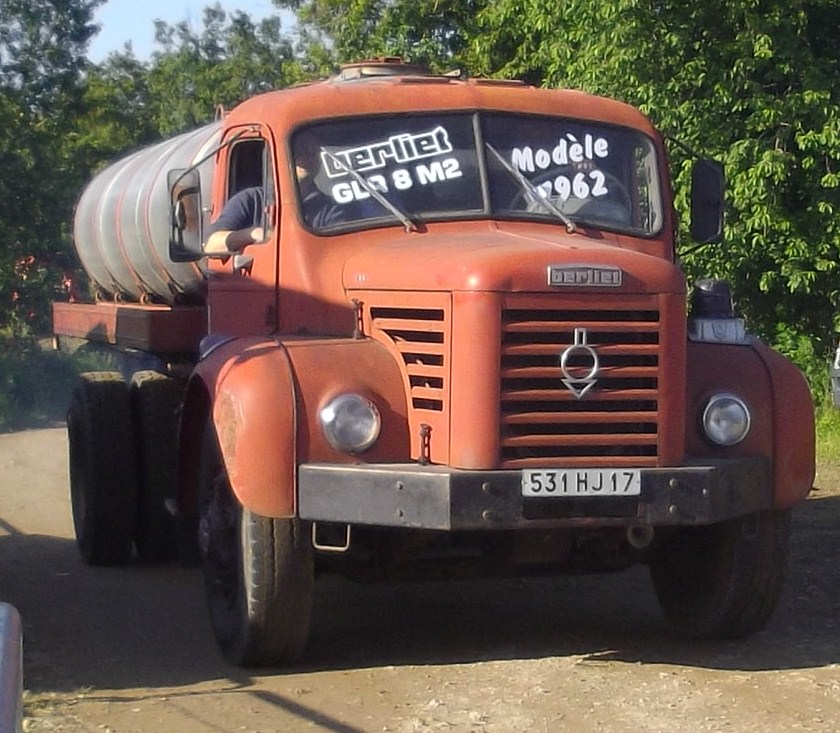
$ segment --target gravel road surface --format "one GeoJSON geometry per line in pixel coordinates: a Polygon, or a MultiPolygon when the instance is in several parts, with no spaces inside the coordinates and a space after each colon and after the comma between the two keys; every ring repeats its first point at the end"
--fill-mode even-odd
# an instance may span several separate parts
{"type": "Polygon", "coordinates": [[[644,568],[616,575],[477,582],[361,586],[336,578],[319,578],[311,643],[305,663],[294,668],[251,673],[226,665],[211,637],[198,570],[180,567],[89,568],[81,563],[74,544],[69,506],[66,435],[63,428],[0,435],[0,599],[18,607],[24,621],[26,730],[107,733],[325,732],[356,733],[444,731],[448,733],[683,731],[779,732],[840,730],[840,466],[821,466],[814,495],[795,514],[791,564],[780,608],[766,630],[743,642],[699,643],[676,639],[663,624],[644,568]]]}

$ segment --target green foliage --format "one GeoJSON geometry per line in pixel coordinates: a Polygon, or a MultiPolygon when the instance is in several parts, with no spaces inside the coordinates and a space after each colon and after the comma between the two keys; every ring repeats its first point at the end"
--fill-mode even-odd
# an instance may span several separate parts
{"type": "Polygon", "coordinates": [[[292,43],[282,32],[279,17],[266,18],[255,25],[246,13],[238,11],[229,16],[217,5],[205,8],[203,31],[197,36],[185,22],[172,26],[156,21],[156,41],[161,50],[156,51],[148,74],[149,100],[157,129],[163,135],[173,134],[212,120],[218,107],[228,108],[257,93],[290,85],[303,79],[302,68],[294,57],[292,43]]]}
{"type": "Polygon", "coordinates": [[[830,405],[819,405],[816,414],[816,430],[817,434],[816,447],[817,459],[819,463],[826,462],[837,463],[840,459],[840,410],[830,405]]]}
{"type": "Polygon", "coordinates": [[[35,339],[4,336],[0,336],[0,432],[17,429],[42,426],[64,420],[73,385],[78,374],[91,368],[94,363],[89,355],[82,353],[74,356],[46,348],[35,339]]]}
{"type": "Polygon", "coordinates": [[[3,245],[0,249],[0,327],[19,335],[49,332],[51,301],[65,297],[64,283],[82,279],[70,239],[73,209],[82,189],[95,171],[111,160],[145,144],[212,120],[219,105],[230,107],[258,91],[287,85],[303,79],[300,63],[294,59],[291,42],[281,34],[279,17],[254,24],[246,13],[225,14],[218,4],[205,10],[203,31],[194,35],[185,22],[173,27],[157,23],[158,50],[149,64],[138,61],[129,49],[112,55],[100,66],[90,66],[84,53],[97,28],[92,23],[93,10],[105,0],[0,0],[0,162],[4,166],[0,184],[0,228],[3,232],[3,245]]]}
{"type": "Polygon", "coordinates": [[[799,366],[810,385],[812,394],[817,405],[828,405],[830,398],[830,383],[828,363],[816,347],[815,343],[805,335],[792,329],[785,324],[779,324],[776,332],[772,341],[775,348],[799,366]]]}
{"type": "MultiPolygon", "coordinates": [[[[840,289],[840,235],[837,222],[840,203],[840,87],[837,83],[840,56],[837,45],[829,42],[826,27],[840,28],[840,7],[837,3],[778,0],[711,0],[695,3],[620,0],[610,3],[572,0],[559,6],[528,0],[502,0],[486,6],[479,16],[480,33],[471,40],[475,60],[485,74],[534,77],[551,86],[573,86],[625,100],[643,109],[661,129],[695,149],[702,150],[724,162],[728,177],[728,214],[725,245],[686,249],[682,260],[691,279],[710,275],[732,281],[736,298],[753,328],[772,341],[780,323],[812,340],[821,359],[828,356],[840,289]],[[538,29],[536,34],[523,32],[523,28],[538,29]]],[[[687,240],[688,167],[680,149],[671,150],[676,178],[683,240],[687,240]]]]}
{"type": "Polygon", "coordinates": [[[52,0],[0,0],[0,161],[4,170],[0,182],[0,229],[3,233],[3,245],[0,249],[0,328],[11,328],[17,333],[43,332],[48,328],[50,302],[61,289],[62,272],[73,265],[74,257],[66,239],[76,193],[74,173],[64,143],[73,128],[73,115],[81,96],[81,80],[87,64],[83,53],[96,28],[90,23],[93,10],[102,0],[79,0],[63,2],[52,0]]]}
{"type": "Polygon", "coordinates": [[[479,0],[274,0],[275,6],[296,11],[301,44],[308,67],[321,74],[328,73],[335,64],[386,55],[394,55],[429,64],[433,69],[444,70],[462,62],[472,35],[477,31],[474,21],[477,12],[484,4],[479,0]]]}
{"type": "Polygon", "coordinates": [[[159,134],[150,106],[151,96],[146,65],[140,62],[129,53],[113,53],[103,64],[89,68],[85,78],[84,92],[76,117],[74,128],[67,140],[68,155],[72,156],[75,169],[82,177],[78,184],[77,192],[89,179],[91,175],[103,163],[136,147],[157,140],[159,134]]]}

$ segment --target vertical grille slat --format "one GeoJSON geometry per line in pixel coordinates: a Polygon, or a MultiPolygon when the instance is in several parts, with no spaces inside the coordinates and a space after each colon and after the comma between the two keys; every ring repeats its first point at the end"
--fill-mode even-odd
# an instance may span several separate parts
{"type": "Polygon", "coordinates": [[[501,351],[501,403],[500,426],[501,467],[510,468],[544,465],[594,466],[603,465],[655,465],[658,457],[659,424],[658,393],[660,386],[660,314],[655,296],[622,302],[622,308],[600,297],[587,304],[560,310],[548,299],[508,297],[502,318],[501,351]],[[575,349],[567,358],[567,371],[575,378],[588,376],[594,364],[589,348],[597,355],[598,367],[594,385],[579,399],[564,383],[565,376],[561,369],[561,353],[575,344],[576,332],[579,340],[585,336],[587,349],[575,349]]]}

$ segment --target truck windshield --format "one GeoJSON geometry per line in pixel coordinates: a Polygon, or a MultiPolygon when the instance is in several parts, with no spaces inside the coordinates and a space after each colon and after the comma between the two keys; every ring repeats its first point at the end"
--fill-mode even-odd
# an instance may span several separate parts
{"type": "Polygon", "coordinates": [[[496,113],[349,118],[310,126],[296,132],[292,140],[303,222],[316,233],[331,233],[346,229],[400,224],[412,229],[418,223],[451,219],[488,218],[562,221],[571,231],[577,226],[601,228],[643,236],[655,235],[662,227],[663,213],[656,155],[652,140],[635,130],[576,120],[496,113]]]}

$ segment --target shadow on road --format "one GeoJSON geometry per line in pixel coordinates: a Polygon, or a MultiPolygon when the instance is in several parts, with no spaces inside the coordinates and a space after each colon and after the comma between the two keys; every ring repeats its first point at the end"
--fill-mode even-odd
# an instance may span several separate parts
{"type": "MultiPolygon", "coordinates": [[[[442,664],[573,655],[584,659],[676,664],[715,669],[765,670],[816,667],[840,662],[840,497],[810,499],[795,515],[791,568],[780,609],[765,631],[743,642],[701,643],[674,638],[661,618],[644,568],[618,575],[389,585],[358,585],[333,576],[319,579],[312,636],[306,665],[272,674],[386,666],[442,664]]],[[[249,672],[229,667],[217,650],[208,627],[199,570],[176,567],[90,568],[81,563],[72,540],[14,534],[0,538],[0,597],[16,605],[24,619],[26,687],[34,691],[174,687],[223,678],[235,687],[250,685],[249,672]]]]}

